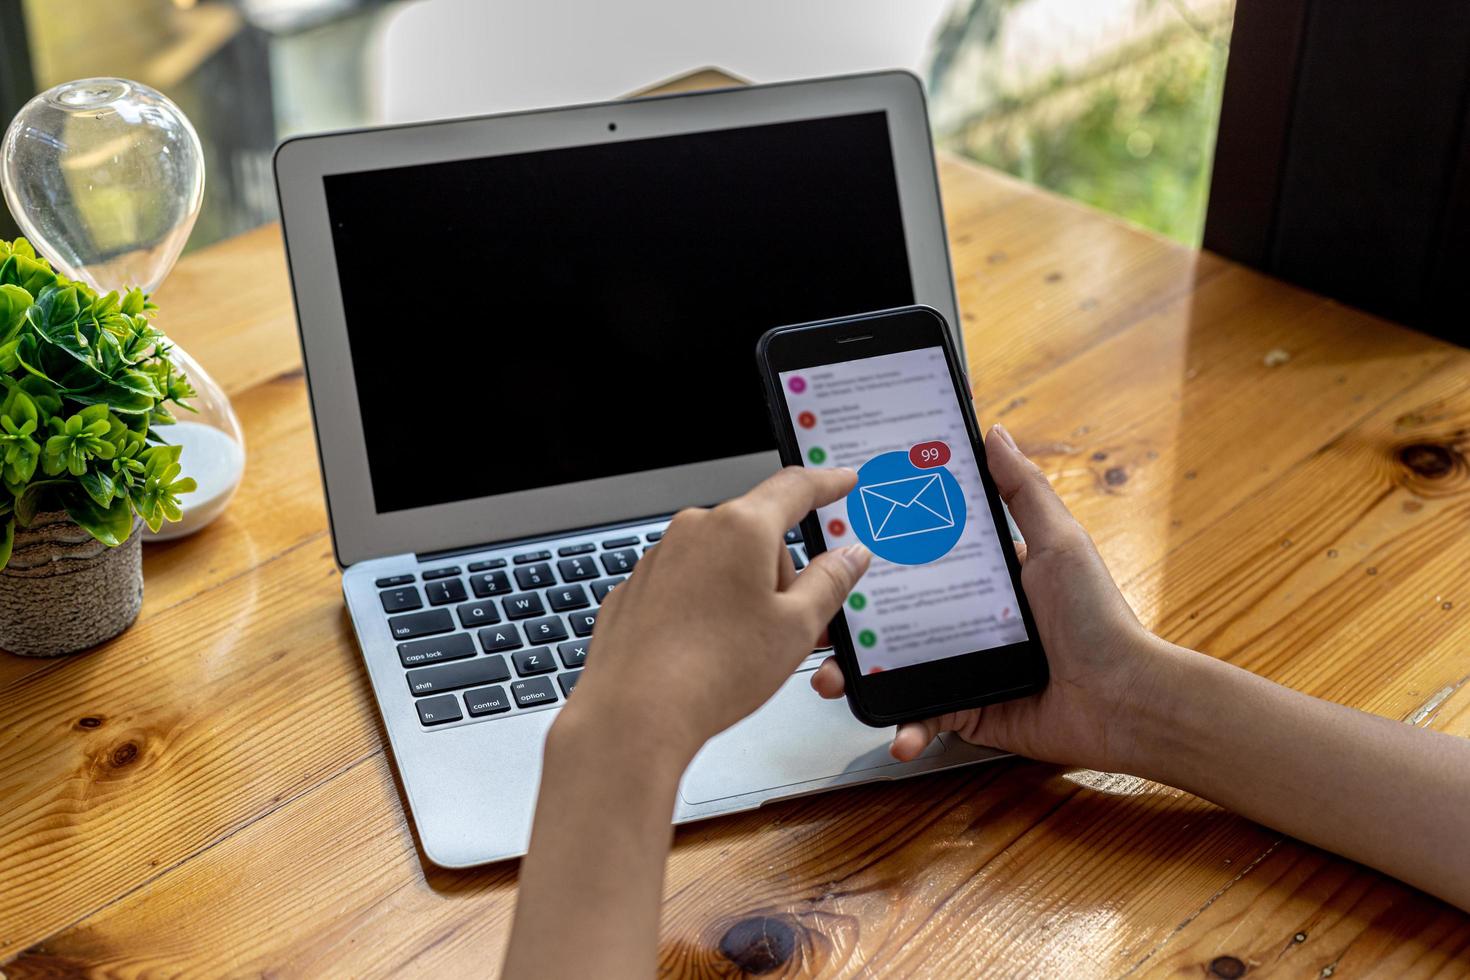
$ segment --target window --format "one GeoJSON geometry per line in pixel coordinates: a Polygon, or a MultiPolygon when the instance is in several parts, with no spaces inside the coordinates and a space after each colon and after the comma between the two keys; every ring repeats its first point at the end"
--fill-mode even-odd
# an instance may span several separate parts
{"type": "Polygon", "coordinates": [[[941,146],[1195,246],[1201,241],[1234,0],[958,0],[937,33],[928,73],[934,129],[941,146]]]}

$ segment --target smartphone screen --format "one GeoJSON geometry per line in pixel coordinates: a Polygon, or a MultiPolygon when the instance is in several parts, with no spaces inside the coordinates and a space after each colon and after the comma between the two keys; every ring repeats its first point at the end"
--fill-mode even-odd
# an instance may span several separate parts
{"type": "Polygon", "coordinates": [[[868,675],[1026,642],[1027,631],[999,535],[1010,533],[994,519],[943,348],[936,345],[777,373],[803,463],[811,467],[847,466],[858,471],[858,484],[846,498],[816,511],[827,550],[862,541],[874,554],[870,568],[843,608],[860,672],[868,675]]]}

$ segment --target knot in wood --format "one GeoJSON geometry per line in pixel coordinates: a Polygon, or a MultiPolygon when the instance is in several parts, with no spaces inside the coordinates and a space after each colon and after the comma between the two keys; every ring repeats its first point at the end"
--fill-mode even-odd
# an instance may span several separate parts
{"type": "Polygon", "coordinates": [[[790,922],[782,918],[767,916],[752,916],[736,922],[722,937],[719,944],[719,952],[736,967],[746,973],[758,975],[770,972],[784,965],[792,956],[796,947],[796,930],[790,922]]]}
{"type": "Polygon", "coordinates": [[[1237,980],[1246,973],[1246,965],[1242,960],[1234,956],[1225,955],[1214,958],[1209,964],[1208,969],[1210,976],[1222,978],[1226,980],[1237,980]]]}
{"type": "Polygon", "coordinates": [[[1420,477],[1433,480],[1441,479],[1453,473],[1456,468],[1458,454],[1454,450],[1442,445],[1431,443],[1414,443],[1400,448],[1397,454],[1399,461],[1411,471],[1420,477]]]}
{"type": "Polygon", "coordinates": [[[128,741],[115,748],[111,756],[111,761],[114,767],[121,768],[133,763],[139,755],[139,749],[136,743],[128,741]]]}

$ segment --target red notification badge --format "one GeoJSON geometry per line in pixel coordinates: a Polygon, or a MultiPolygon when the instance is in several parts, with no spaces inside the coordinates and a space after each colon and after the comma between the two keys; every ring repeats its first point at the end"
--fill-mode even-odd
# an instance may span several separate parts
{"type": "Polygon", "coordinates": [[[951,459],[951,452],[947,444],[941,441],[919,443],[909,450],[909,459],[912,465],[920,469],[932,468],[945,465],[951,459]]]}

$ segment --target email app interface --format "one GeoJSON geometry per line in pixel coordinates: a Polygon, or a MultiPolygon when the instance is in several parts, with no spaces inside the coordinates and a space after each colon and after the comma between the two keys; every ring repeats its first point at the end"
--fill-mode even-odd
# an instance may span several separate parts
{"type": "Polygon", "coordinates": [[[874,673],[1021,642],[1027,638],[998,535],[978,473],[977,463],[941,348],[928,348],[785,372],[779,375],[804,462],[811,467],[846,466],[858,470],[859,483],[848,497],[817,511],[828,549],[861,541],[875,554],[870,569],[843,608],[863,673],[874,673]]]}

